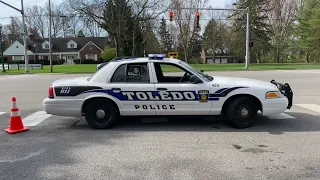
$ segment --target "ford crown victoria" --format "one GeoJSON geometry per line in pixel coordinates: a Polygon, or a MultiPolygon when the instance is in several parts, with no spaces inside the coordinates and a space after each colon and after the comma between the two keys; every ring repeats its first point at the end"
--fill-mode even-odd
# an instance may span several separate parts
{"type": "Polygon", "coordinates": [[[272,80],[268,82],[253,79],[234,77],[210,76],[201,71],[195,69],[183,61],[171,58],[166,58],[162,55],[152,54],[145,58],[131,58],[111,61],[90,77],[72,78],[61,79],[54,82],[49,88],[48,97],[43,100],[43,107],[46,112],[53,115],[78,117],[85,116],[86,120],[91,127],[96,128],[111,128],[118,121],[120,116],[164,116],[195,115],[203,116],[210,115],[225,115],[230,122],[237,128],[247,128],[253,125],[257,118],[259,110],[263,116],[279,114],[291,108],[293,93],[288,83],[283,84],[272,80]],[[166,73],[167,68],[182,72],[180,73],[166,73]]]}

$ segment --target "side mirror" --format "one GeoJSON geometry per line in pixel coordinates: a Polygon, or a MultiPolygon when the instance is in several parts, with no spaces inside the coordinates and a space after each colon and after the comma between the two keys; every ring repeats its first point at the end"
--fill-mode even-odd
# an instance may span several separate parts
{"type": "Polygon", "coordinates": [[[189,81],[194,84],[202,83],[202,82],[197,76],[193,75],[191,77],[190,75],[189,81]]]}

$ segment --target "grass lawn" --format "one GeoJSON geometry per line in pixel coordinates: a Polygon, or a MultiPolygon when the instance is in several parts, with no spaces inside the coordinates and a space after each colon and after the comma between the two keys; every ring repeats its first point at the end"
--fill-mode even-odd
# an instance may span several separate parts
{"type": "MultiPolygon", "coordinates": [[[[249,66],[249,70],[284,70],[305,69],[320,69],[320,64],[252,64],[250,65],[249,66]]],[[[82,65],[76,64],[78,65],[54,65],[53,68],[53,72],[56,73],[65,73],[69,74],[78,73],[94,73],[96,70],[96,64],[86,64],[82,65]]],[[[193,67],[200,70],[201,69],[205,71],[226,71],[245,70],[245,64],[191,64],[193,67]]],[[[44,66],[44,70],[37,69],[31,70],[33,69],[29,69],[30,72],[35,73],[50,73],[50,66],[44,66]]],[[[24,73],[24,69],[16,70],[18,69],[12,69],[3,74],[0,70],[0,75],[11,74],[22,74],[24,73]]],[[[166,68],[165,71],[168,72],[172,72],[176,71],[176,69],[166,68]]]]}

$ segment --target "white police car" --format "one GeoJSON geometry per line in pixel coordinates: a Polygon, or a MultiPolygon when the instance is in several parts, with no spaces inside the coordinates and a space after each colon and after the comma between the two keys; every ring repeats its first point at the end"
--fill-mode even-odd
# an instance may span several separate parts
{"type": "Polygon", "coordinates": [[[252,126],[257,116],[259,109],[263,115],[271,115],[281,113],[292,107],[292,90],[288,84],[282,84],[275,81],[267,82],[252,79],[231,77],[209,76],[200,71],[196,70],[186,63],[178,59],[166,58],[162,55],[153,54],[146,58],[136,58],[116,60],[110,62],[90,77],[61,79],[53,82],[49,89],[49,96],[43,100],[44,109],[48,114],[63,116],[85,116],[88,124],[95,128],[111,128],[118,120],[120,116],[144,116],[209,115],[226,115],[227,119],[238,128],[246,128],[252,126]],[[176,69],[183,73],[165,73],[166,68],[176,69]]]}

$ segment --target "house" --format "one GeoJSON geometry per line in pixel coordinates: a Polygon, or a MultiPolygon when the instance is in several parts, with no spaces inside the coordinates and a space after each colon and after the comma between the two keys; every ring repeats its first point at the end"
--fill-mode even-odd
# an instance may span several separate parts
{"type": "MultiPolygon", "coordinates": [[[[52,46],[52,60],[64,59],[66,64],[74,64],[73,59],[89,59],[98,60],[101,56],[101,51],[102,53],[107,42],[107,37],[71,37],[69,38],[51,38],[52,46]]],[[[29,61],[36,60],[45,59],[49,59],[49,38],[35,39],[33,35],[30,35],[27,39],[27,52],[29,61]]],[[[24,46],[23,39],[14,42],[10,47],[5,50],[3,54],[8,58],[8,61],[24,60],[24,46]]]]}
{"type": "Polygon", "coordinates": [[[204,64],[219,64],[236,63],[242,63],[242,59],[241,58],[237,56],[233,56],[229,54],[229,52],[228,48],[223,48],[225,49],[220,48],[216,48],[214,52],[213,52],[212,48],[208,49],[207,51],[203,48],[202,47],[201,58],[204,64]],[[214,53],[214,57],[213,55],[214,53]]]}

